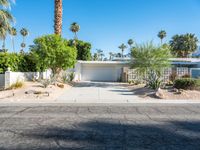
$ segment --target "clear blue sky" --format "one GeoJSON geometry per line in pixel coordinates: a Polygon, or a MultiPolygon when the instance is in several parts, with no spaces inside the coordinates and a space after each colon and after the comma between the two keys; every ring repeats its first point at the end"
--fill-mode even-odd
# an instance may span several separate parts
{"type": "MultiPolygon", "coordinates": [[[[129,38],[133,38],[138,44],[152,40],[156,43],[159,43],[157,36],[158,31],[162,29],[166,30],[168,35],[165,41],[168,41],[174,34],[187,33],[185,32],[195,33],[200,40],[200,0],[63,0],[64,17],[63,18],[63,36],[68,39],[73,38],[73,34],[69,31],[69,27],[72,22],[77,22],[81,25],[81,29],[78,35],[79,39],[86,41],[91,42],[93,46],[93,52],[97,49],[102,49],[107,53],[111,51],[119,52],[118,47],[121,43],[126,43],[129,38]]],[[[32,44],[33,39],[41,35],[53,33],[54,7],[54,0],[16,0],[16,4],[12,8],[12,12],[16,19],[16,27],[18,30],[23,27],[27,28],[31,32],[26,41],[28,45],[32,44]]],[[[19,45],[20,45],[22,38],[19,34],[17,38],[16,43],[18,50],[20,49],[19,45]]],[[[11,47],[11,43],[8,36],[7,43],[7,47],[11,47]]]]}

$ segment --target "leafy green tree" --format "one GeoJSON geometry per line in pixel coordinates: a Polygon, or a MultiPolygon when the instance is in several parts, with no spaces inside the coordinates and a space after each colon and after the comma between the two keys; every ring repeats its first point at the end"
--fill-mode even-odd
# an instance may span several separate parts
{"type": "Polygon", "coordinates": [[[198,46],[197,44],[198,42],[198,38],[194,35],[196,34],[186,33],[188,34],[178,35],[173,36],[170,42],[170,43],[172,54],[177,56],[178,57],[189,57],[187,56],[197,50],[198,46]]]}
{"type": "Polygon", "coordinates": [[[123,44],[119,46],[119,50],[120,48],[122,52],[122,55],[121,55],[123,59],[124,55],[124,52],[127,47],[125,44],[123,44]]]}
{"type": "Polygon", "coordinates": [[[158,37],[159,37],[161,41],[161,46],[163,44],[163,40],[167,35],[166,31],[162,30],[158,33],[158,37]]]}
{"type": "Polygon", "coordinates": [[[19,71],[20,57],[19,58],[18,54],[14,53],[0,53],[0,73],[5,73],[3,72],[7,71],[7,68],[10,67],[12,71],[19,71]]]}
{"type": "Polygon", "coordinates": [[[23,38],[23,42],[21,43],[22,51],[24,51],[22,50],[26,47],[25,38],[27,35],[28,37],[28,33],[29,34],[27,29],[26,28],[22,28],[20,31],[20,35],[21,34],[23,38]]]}
{"type": "Polygon", "coordinates": [[[50,68],[55,76],[56,73],[57,74],[59,74],[61,70],[64,70],[68,68],[73,67],[76,61],[77,54],[76,49],[68,46],[68,42],[59,35],[45,35],[47,36],[43,36],[34,40],[34,45],[31,46],[31,54],[36,63],[37,69],[41,71],[43,71],[50,68]]]}
{"type": "Polygon", "coordinates": [[[17,34],[17,32],[16,28],[12,27],[9,31],[9,33],[11,36],[12,44],[13,48],[13,52],[15,52],[15,39],[14,39],[17,34]]]}
{"type": "Polygon", "coordinates": [[[137,46],[133,49],[132,50],[132,54],[134,54],[134,58],[132,63],[131,64],[131,68],[134,68],[138,72],[141,77],[143,77],[149,87],[155,89],[159,88],[162,81],[161,78],[163,74],[163,69],[168,67],[170,66],[170,62],[169,59],[171,56],[169,48],[165,47],[157,47],[152,44],[152,42],[149,43],[141,45],[135,45],[137,46]]]}
{"type": "Polygon", "coordinates": [[[77,60],[81,60],[88,61],[92,59],[91,56],[91,48],[92,48],[90,43],[79,40],[76,40],[76,45],[74,45],[74,40],[69,40],[68,45],[71,47],[75,47],[77,50],[77,60]]]}
{"type": "Polygon", "coordinates": [[[80,25],[77,23],[75,22],[71,24],[70,31],[73,32],[75,36],[74,35],[74,40],[77,40],[78,38],[77,33],[78,33],[80,29],[80,25]]]}
{"type": "Polygon", "coordinates": [[[18,65],[18,70],[21,72],[35,72],[39,71],[37,68],[37,62],[35,62],[33,57],[31,53],[19,53],[18,56],[20,60],[19,64],[18,65]]]}

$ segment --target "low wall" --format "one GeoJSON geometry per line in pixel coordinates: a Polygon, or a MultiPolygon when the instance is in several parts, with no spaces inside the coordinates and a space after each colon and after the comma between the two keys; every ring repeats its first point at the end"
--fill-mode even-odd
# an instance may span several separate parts
{"type": "Polygon", "coordinates": [[[33,79],[38,79],[40,78],[45,79],[49,79],[51,76],[51,71],[48,70],[48,71],[42,73],[36,72],[18,72],[6,71],[4,77],[5,75],[5,79],[2,83],[3,86],[4,84],[4,88],[9,88],[10,86],[18,81],[23,81],[21,82],[28,81],[33,81],[33,79]]]}

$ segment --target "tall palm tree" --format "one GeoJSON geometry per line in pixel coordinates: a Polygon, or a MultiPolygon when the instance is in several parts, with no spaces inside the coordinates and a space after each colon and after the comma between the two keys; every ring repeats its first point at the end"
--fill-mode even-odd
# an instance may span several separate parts
{"type": "Polygon", "coordinates": [[[6,52],[5,51],[5,42],[7,33],[7,29],[3,27],[0,27],[0,40],[4,41],[3,42],[2,47],[2,51],[6,52]]]}
{"type": "Polygon", "coordinates": [[[114,55],[113,52],[111,52],[109,53],[110,57],[110,58],[108,59],[113,60],[114,55]]]}
{"type": "Polygon", "coordinates": [[[17,34],[17,32],[16,28],[12,27],[9,31],[9,33],[11,36],[12,44],[13,48],[13,52],[15,52],[15,39],[14,39],[17,34]]]}
{"type": "Polygon", "coordinates": [[[131,39],[128,40],[128,45],[129,45],[131,49],[132,47],[132,46],[134,43],[135,42],[131,39]]]}
{"type": "Polygon", "coordinates": [[[74,35],[74,40],[77,40],[78,39],[77,34],[78,33],[80,29],[80,25],[78,23],[74,22],[75,23],[72,23],[70,28],[71,32],[73,32],[75,36],[74,35]]]}
{"type": "Polygon", "coordinates": [[[124,43],[118,47],[120,48],[118,49],[121,49],[122,53],[122,59],[124,56],[124,52],[127,47],[124,43]]]}
{"type": "Polygon", "coordinates": [[[166,31],[162,30],[158,33],[158,36],[161,40],[161,46],[163,44],[163,40],[167,35],[166,31]]]}
{"type": "Polygon", "coordinates": [[[10,25],[13,21],[14,23],[14,19],[10,12],[6,9],[9,7],[10,7],[10,0],[0,0],[0,39],[4,41],[3,42],[2,49],[5,50],[5,41],[7,33],[11,27],[11,25],[10,25]]]}
{"type": "Polygon", "coordinates": [[[54,0],[55,5],[54,16],[54,33],[58,35],[61,35],[62,33],[62,19],[63,11],[62,4],[62,0],[54,0]]]}
{"type": "Polygon", "coordinates": [[[97,53],[98,59],[99,60],[103,61],[103,57],[105,56],[103,52],[103,50],[99,49],[97,49],[97,53]]]}
{"type": "Polygon", "coordinates": [[[21,45],[22,49],[23,50],[26,46],[25,42],[25,38],[28,34],[28,30],[24,28],[23,27],[20,31],[21,36],[22,34],[23,40],[23,41],[21,45]]]}

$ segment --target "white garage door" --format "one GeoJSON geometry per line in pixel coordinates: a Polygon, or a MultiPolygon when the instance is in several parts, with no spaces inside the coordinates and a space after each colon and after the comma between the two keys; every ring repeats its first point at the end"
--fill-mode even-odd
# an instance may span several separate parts
{"type": "Polygon", "coordinates": [[[119,68],[117,68],[111,65],[112,66],[101,66],[97,65],[93,66],[89,65],[83,65],[82,68],[82,81],[101,81],[114,82],[118,81],[121,75],[121,69],[119,68]]]}

